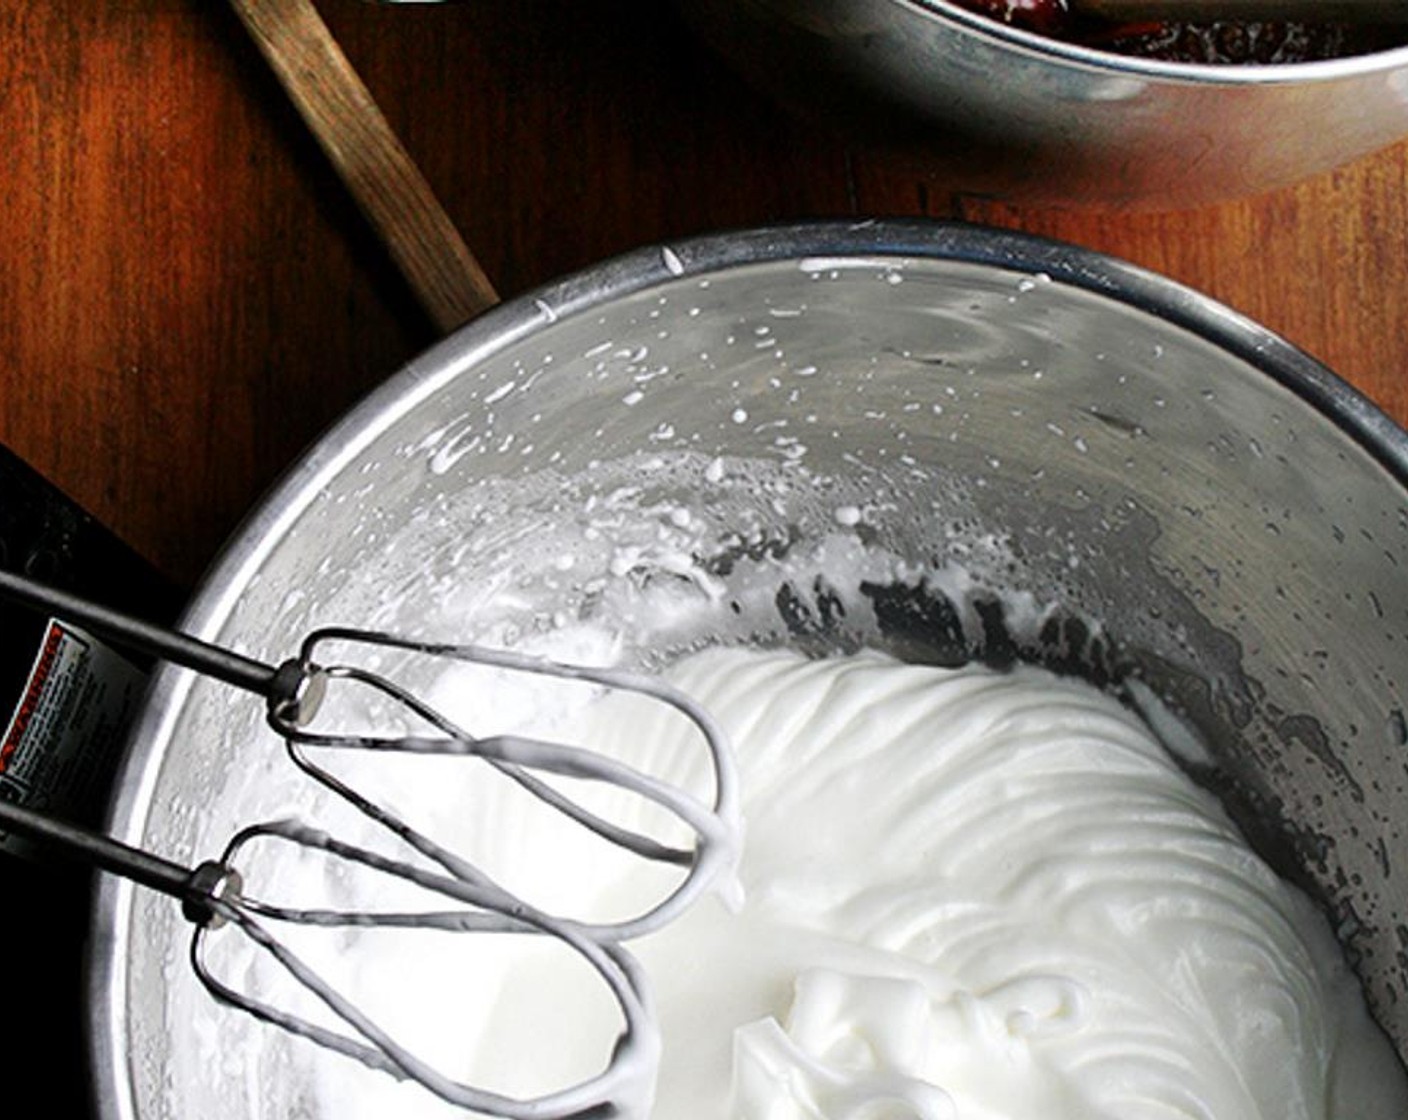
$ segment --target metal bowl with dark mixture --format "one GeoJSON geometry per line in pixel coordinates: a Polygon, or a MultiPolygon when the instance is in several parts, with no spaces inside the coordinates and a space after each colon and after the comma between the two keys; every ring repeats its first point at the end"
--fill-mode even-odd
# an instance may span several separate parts
{"type": "Polygon", "coordinates": [[[939,0],[678,0],[680,9],[707,40],[756,83],[799,114],[838,127],[862,142],[898,151],[966,192],[1065,205],[1175,209],[1234,198],[1283,186],[1356,159],[1408,135],[1408,50],[1401,33],[1361,53],[1301,62],[1225,65],[1119,53],[1102,45],[1056,38],[970,10],[987,5],[939,0]]]}

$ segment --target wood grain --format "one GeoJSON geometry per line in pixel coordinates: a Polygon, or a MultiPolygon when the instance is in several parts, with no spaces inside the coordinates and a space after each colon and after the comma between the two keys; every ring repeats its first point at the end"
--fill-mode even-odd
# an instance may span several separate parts
{"type": "MultiPolygon", "coordinates": [[[[232,10],[210,0],[66,0],[62,5],[0,0],[0,357],[0,436],[181,583],[193,582],[260,493],[322,428],[439,335],[232,10]]],[[[1107,251],[1178,279],[1257,319],[1323,360],[1406,425],[1408,416],[1408,143],[1270,196],[1189,213],[1108,215],[1023,209],[964,197],[934,174],[920,176],[785,118],[699,47],[659,0],[479,0],[444,6],[377,7],[354,0],[319,0],[318,8],[421,173],[499,290],[511,295],[640,244],[738,226],[808,217],[923,214],[1019,228],[1107,251]]],[[[78,991],[85,896],[36,872],[30,889],[10,879],[11,899],[62,894],[72,905],[38,907],[48,919],[23,944],[49,946],[52,988],[5,1050],[15,1068],[44,1068],[47,1113],[88,1115],[78,991]]]]}
{"type": "MultiPolygon", "coordinates": [[[[320,430],[438,335],[232,11],[207,0],[71,0],[63,5],[0,3],[0,112],[6,204],[0,211],[0,436],[178,580],[191,583],[262,491],[320,430]]],[[[1015,227],[1092,246],[1174,277],[1259,320],[1322,359],[1405,424],[1408,410],[1408,144],[1268,197],[1188,213],[1112,215],[1032,210],[976,200],[785,118],[700,47],[659,0],[535,0],[393,7],[320,0],[318,10],[496,288],[510,295],[639,244],[743,225],[807,217],[929,214],[1015,227]]]]}
{"type": "Polygon", "coordinates": [[[388,125],[383,114],[309,0],[231,0],[234,9],[329,160],[439,330],[448,333],[499,302],[497,293],[422,175],[388,125]]]}

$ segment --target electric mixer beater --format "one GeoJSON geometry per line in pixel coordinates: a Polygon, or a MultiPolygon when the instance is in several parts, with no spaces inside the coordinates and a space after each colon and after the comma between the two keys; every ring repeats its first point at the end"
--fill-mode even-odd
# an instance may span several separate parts
{"type": "Polygon", "coordinates": [[[190,868],[1,800],[0,826],[64,849],[103,869],[178,898],[195,929],[189,954],[198,979],[216,999],[371,1067],[414,1081],[458,1107],[517,1120],[635,1115],[650,1098],[659,1045],[643,974],[621,944],[660,929],[730,872],[739,852],[738,781],[724,735],[706,711],[662,681],[613,669],[561,664],[505,650],[412,641],[368,629],[326,628],[309,634],[297,655],[274,665],[147,623],[17,575],[0,571],[0,594],[71,620],[128,649],[159,657],[265,698],[267,723],[282,739],[297,768],[436,865],[422,867],[343,841],[301,823],[282,821],[241,828],[219,857],[190,868]],[[425,928],[451,932],[545,935],[567,946],[592,968],[616,1000],[625,1025],[605,1071],[572,1087],[524,1101],[459,1082],[412,1053],[281,943],[268,927],[269,920],[305,926],[425,928]],[[685,872],[671,892],[639,914],[612,921],[580,921],[534,907],[384,803],[312,760],[310,749],[446,756],[481,760],[584,829],[646,861],[673,866],[685,872]],[[511,734],[476,736],[394,680],[354,664],[323,664],[318,652],[333,643],[400,651],[557,680],[577,681],[670,706],[695,726],[707,757],[714,792],[708,801],[628,764],[570,744],[511,734]],[[284,842],[427,892],[445,908],[433,910],[311,909],[269,903],[247,892],[236,859],[252,842],[284,842]],[[222,925],[237,930],[270,956],[296,984],[310,992],[348,1029],[330,1028],[238,990],[215,976],[206,963],[207,936],[222,925]],[[664,810],[694,836],[690,845],[671,844],[604,818],[547,780],[548,775],[619,787],[664,810]],[[341,681],[368,687],[428,729],[425,733],[386,734],[319,729],[317,722],[327,689],[341,681]]]}

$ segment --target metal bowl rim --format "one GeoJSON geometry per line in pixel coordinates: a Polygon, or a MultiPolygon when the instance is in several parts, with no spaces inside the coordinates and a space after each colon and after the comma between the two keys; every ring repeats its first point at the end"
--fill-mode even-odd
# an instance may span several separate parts
{"type": "Polygon", "coordinates": [[[1112,75],[1202,85],[1234,87],[1324,83],[1394,71],[1408,66],[1408,43],[1384,50],[1316,61],[1259,65],[1243,65],[1175,62],[1131,56],[1060,40],[1019,28],[966,9],[956,0],[892,0],[922,17],[954,25],[973,36],[1059,63],[1107,71],[1112,75]]]}
{"type": "MultiPolygon", "coordinates": [[[[182,628],[198,636],[213,637],[249,579],[288,526],[320,489],[397,416],[482,360],[566,317],[667,283],[741,267],[828,258],[873,258],[879,266],[903,267],[903,258],[948,260],[1034,275],[1086,290],[1176,324],[1229,352],[1301,397],[1384,467],[1408,495],[1408,432],[1316,359],[1251,320],[1182,284],[1109,255],[1038,236],[961,223],[913,219],[810,221],[711,234],[629,251],[512,299],[461,328],[387,379],[327,430],[253,509],[202,580],[182,619],[182,628]]],[[[90,1068],[100,1120],[139,1120],[129,1075],[126,1020],[127,938],[134,886],[103,875],[97,880],[86,980],[90,1068]]],[[[110,834],[129,843],[140,843],[164,744],[194,679],[191,673],[165,666],[156,673],[117,780],[108,822],[110,834]]]]}

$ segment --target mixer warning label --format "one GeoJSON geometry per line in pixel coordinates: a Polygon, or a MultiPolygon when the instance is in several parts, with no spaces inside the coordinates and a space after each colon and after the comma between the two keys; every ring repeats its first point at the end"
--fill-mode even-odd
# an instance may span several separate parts
{"type": "MultiPolygon", "coordinates": [[[[50,621],[38,649],[27,681],[0,741],[0,797],[72,818],[88,818],[101,800],[123,734],[141,696],[146,676],[118,653],[88,633],[55,619],[50,621]]],[[[0,835],[0,848],[19,848],[18,840],[0,835]]]]}

